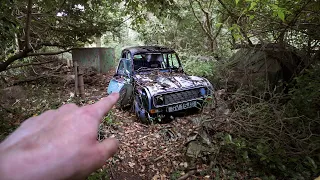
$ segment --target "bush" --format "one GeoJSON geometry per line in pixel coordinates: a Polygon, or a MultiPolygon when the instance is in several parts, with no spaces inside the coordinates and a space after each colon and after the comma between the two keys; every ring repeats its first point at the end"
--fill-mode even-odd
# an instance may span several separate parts
{"type": "MultiPolygon", "coordinates": [[[[308,179],[315,177],[320,173],[320,158],[319,154],[320,150],[320,144],[319,131],[315,131],[320,127],[319,122],[314,119],[310,119],[302,117],[288,117],[286,113],[286,104],[282,105],[275,100],[281,97],[277,96],[268,101],[261,100],[257,103],[250,103],[247,98],[239,95],[233,95],[231,100],[234,110],[232,114],[219,126],[230,128],[229,132],[224,131],[215,135],[215,139],[218,139],[220,146],[220,153],[217,157],[225,157],[227,153],[232,155],[233,162],[228,162],[224,164],[228,166],[232,164],[242,164],[237,167],[239,171],[250,171],[252,168],[251,176],[265,177],[263,179],[272,179],[275,177],[279,178],[308,179]]],[[[217,161],[223,162],[223,158],[217,161]]]]}
{"type": "Polygon", "coordinates": [[[222,66],[225,66],[223,61],[217,61],[212,57],[194,56],[185,54],[181,53],[183,54],[180,54],[180,59],[185,72],[190,75],[193,75],[207,78],[214,86],[216,90],[218,88],[221,86],[221,81],[223,84],[221,72],[222,66]]]}
{"type": "Polygon", "coordinates": [[[309,118],[318,118],[319,120],[320,114],[320,108],[319,110],[320,104],[320,90],[319,92],[320,86],[320,63],[319,63],[306,70],[301,76],[296,77],[291,89],[289,93],[291,98],[290,102],[288,103],[288,107],[291,111],[291,115],[295,116],[299,115],[303,115],[309,118]]]}
{"type": "Polygon", "coordinates": [[[200,76],[207,77],[213,76],[214,72],[214,69],[216,61],[213,59],[215,58],[207,57],[194,56],[190,55],[182,54],[181,53],[180,58],[182,62],[182,65],[184,69],[188,74],[200,76]]]}
{"type": "Polygon", "coordinates": [[[296,78],[289,88],[289,93],[285,94],[276,92],[260,92],[260,96],[252,96],[247,89],[238,89],[234,92],[229,92],[226,96],[228,106],[233,112],[229,114],[216,114],[209,127],[214,127],[207,133],[214,132],[213,136],[215,140],[220,146],[217,162],[226,167],[231,168],[235,168],[239,171],[249,172],[249,176],[254,177],[261,177],[264,179],[311,179],[320,175],[320,123],[319,119],[320,95],[320,65],[318,64],[312,67],[296,78]],[[263,94],[268,94],[267,98],[263,94]],[[219,119],[225,119],[220,122],[219,119]],[[226,161],[226,157],[230,158],[226,161]]]}

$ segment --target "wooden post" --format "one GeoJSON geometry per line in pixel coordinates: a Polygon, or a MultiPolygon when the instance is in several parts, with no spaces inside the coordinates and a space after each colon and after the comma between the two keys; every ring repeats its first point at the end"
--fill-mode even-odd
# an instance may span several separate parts
{"type": "Polygon", "coordinates": [[[71,63],[69,59],[66,59],[68,69],[69,68],[71,67],[71,63]]]}
{"type": "Polygon", "coordinates": [[[74,61],[74,65],[75,75],[75,98],[77,96],[79,91],[78,88],[78,65],[77,61],[74,61]]]}
{"type": "Polygon", "coordinates": [[[80,96],[83,100],[85,97],[84,83],[83,76],[83,71],[80,67],[78,70],[80,71],[78,72],[79,78],[78,76],[79,83],[78,81],[79,88],[80,92],[79,90],[80,94],[80,96]]]}

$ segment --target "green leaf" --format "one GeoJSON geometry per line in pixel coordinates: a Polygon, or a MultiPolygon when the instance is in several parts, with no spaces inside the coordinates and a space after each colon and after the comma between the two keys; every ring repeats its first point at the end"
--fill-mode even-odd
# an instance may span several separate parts
{"type": "Polygon", "coordinates": [[[278,9],[277,14],[280,19],[284,22],[285,20],[285,16],[284,12],[280,9],[278,9]]]}
{"type": "Polygon", "coordinates": [[[236,4],[237,6],[239,2],[239,0],[235,0],[236,4]]]}
{"type": "Polygon", "coordinates": [[[248,154],[247,150],[246,152],[245,150],[242,155],[243,159],[247,160],[248,158],[249,160],[248,154]]]}
{"type": "Polygon", "coordinates": [[[227,134],[226,137],[225,137],[227,142],[229,143],[233,143],[232,138],[233,137],[229,134],[227,134]]]}
{"type": "Polygon", "coordinates": [[[218,28],[222,26],[224,24],[222,23],[218,23],[214,25],[218,28]]]}
{"type": "Polygon", "coordinates": [[[313,167],[311,168],[317,169],[317,166],[314,160],[308,156],[306,158],[311,166],[313,167]]]}
{"type": "Polygon", "coordinates": [[[250,6],[249,11],[255,8],[257,4],[256,2],[251,2],[250,6]]]}

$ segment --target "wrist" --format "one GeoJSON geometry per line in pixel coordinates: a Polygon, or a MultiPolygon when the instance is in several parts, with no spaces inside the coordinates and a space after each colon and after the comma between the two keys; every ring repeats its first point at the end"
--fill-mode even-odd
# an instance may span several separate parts
{"type": "Polygon", "coordinates": [[[32,167],[32,164],[28,164],[23,160],[27,158],[28,154],[19,151],[11,148],[7,148],[0,145],[0,174],[1,180],[10,180],[31,179],[37,179],[33,177],[36,174],[37,168],[32,167]]]}
{"type": "Polygon", "coordinates": [[[8,179],[13,179],[8,175],[12,174],[10,172],[10,165],[7,159],[8,156],[6,155],[8,154],[6,149],[4,148],[2,144],[0,144],[0,175],[1,179],[5,180],[8,179]]]}

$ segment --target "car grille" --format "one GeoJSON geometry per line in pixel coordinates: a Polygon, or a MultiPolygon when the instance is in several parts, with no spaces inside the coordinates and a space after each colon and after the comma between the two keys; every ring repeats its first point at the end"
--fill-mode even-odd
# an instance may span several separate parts
{"type": "Polygon", "coordinates": [[[178,92],[167,94],[165,94],[158,96],[155,97],[155,104],[156,106],[167,105],[175,103],[177,103],[194,99],[201,98],[202,96],[200,92],[200,89],[191,89],[193,90],[189,90],[178,92]],[[161,98],[158,97],[162,96],[161,97],[161,98]]]}

